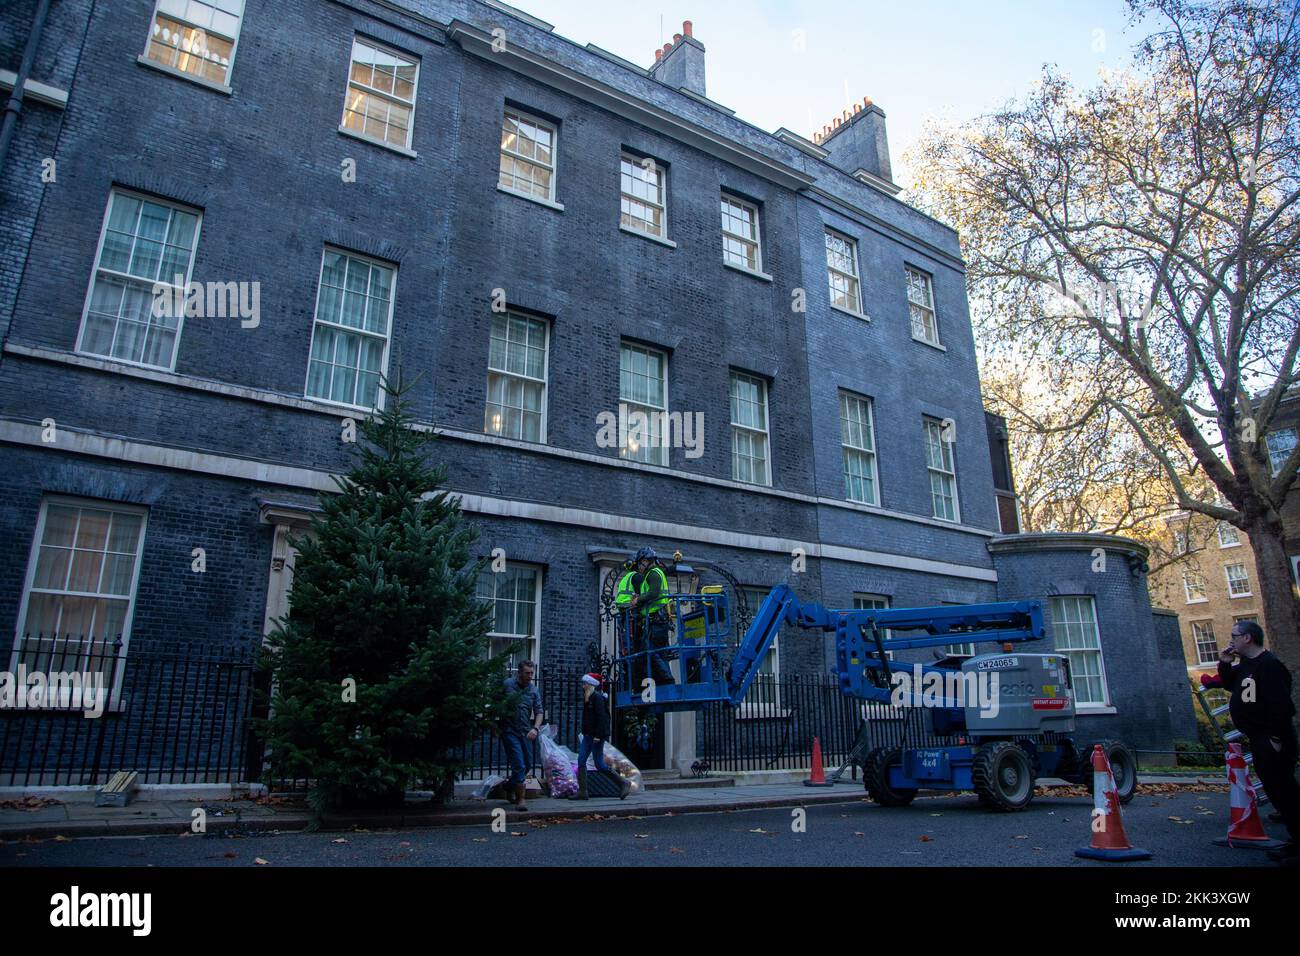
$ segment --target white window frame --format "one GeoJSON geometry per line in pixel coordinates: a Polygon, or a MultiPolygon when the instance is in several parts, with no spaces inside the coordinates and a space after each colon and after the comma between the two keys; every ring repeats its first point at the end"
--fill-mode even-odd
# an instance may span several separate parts
{"type": "Polygon", "coordinates": [[[905,264],[905,280],[910,322],[914,341],[942,348],[937,317],[937,303],[935,297],[933,279],[931,274],[914,266],[905,264]],[[917,326],[912,313],[913,307],[929,314],[930,325],[933,329],[933,339],[917,335],[917,326]],[[923,280],[929,300],[929,304],[915,300],[912,294],[913,285],[911,280],[914,275],[923,280]]]}
{"type": "MultiPolygon", "coordinates": [[[[161,11],[167,0],[155,0],[154,9],[149,21],[144,50],[140,57],[150,65],[161,68],[172,74],[207,85],[215,85],[228,88],[236,59],[246,6],[245,0],[238,0],[240,9],[238,15],[226,10],[218,11],[238,18],[238,24],[233,37],[202,26],[179,14],[161,11]],[[205,38],[210,35],[231,42],[230,54],[225,63],[225,78],[220,81],[185,70],[178,65],[163,62],[150,56],[154,35],[159,15],[172,20],[199,33],[205,38]]],[[[181,52],[181,48],[177,45],[178,56],[198,56],[192,50],[181,52]]],[[[201,0],[207,7],[218,7],[216,0],[201,0]]]]}
{"type": "Polygon", "coordinates": [[[1112,707],[1104,658],[1104,650],[1100,636],[1100,623],[1097,615],[1095,598],[1091,595],[1057,595],[1048,599],[1052,617],[1053,641],[1056,653],[1067,658],[1070,663],[1070,671],[1076,708],[1076,712],[1107,709],[1112,707]],[[1095,647],[1065,648],[1061,647],[1061,632],[1057,629],[1068,623],[1082,625],[1089,622],[1063,620],[1056,609],[1066,601],[1087,601],[1092,610],[1091,621],[1095,647]],[[1101,701],[1081,701],[1078,692],[1078,670],[1075,666],[1074,655],[1079,653],[1095,653],[1097,657],[1102,697],[1101,701]]]}
{"type": "MultiPolygon", "coordinates": [[[[412,150],[421,61],[412,54],[359,34],[354,34],[348,55],[344,102],[339,130],[347,135],[388,148],[408,152],[412,150]],[[409,122],[404,143],[394,143],[385,138],[377,138],[366,132],[364,126],[358,130],[347,125],[350,95],[354,89],[365,93],[409,108],[409,122]],[[394,93],[389,93],[353,80],[352,75],[358,45],[362,45],[378,52],[382,52],[411,64],[415,69],[409,101],[394,93]]],[[[385,130],[390,127],[385,120],[385,130]]]]}
{"type": "Polygon", "coordinates": [[[1220,521],[1216,529],[1220,548],[1221,549],[1236,547],[1241,545],[1239,530],[1234,526],[1227,522],[1220,521]],[[1230,531],[1230,537],[1225,541],[1225,531],[1230,531]]]}
{"type": "Polygon", "coordinates": [[[762,377],[731,369],[729,373],[729,388],[728,392],[729,416],[732,439],[731,451],[732,467],[732,479],[741,483],[764,487],[771,487],[773,478],[772,453],[770,430],[770,405],[768,395],[768,382],[762,377]],[[738,430],[755,435],[761,435],[765,454],[765,480],[761,482],[743,479],[739,475],[736,441],[738,430]],[[760,393],[764,427],[759,429],[749,425],[736,422],[733,406],[732,396],[734,383],[741,380],[757,384],[760,393]]]}
{"type": "Polygon", "coordinates": [[[666,168],[650,156],[642,157],[623,151],[620,155],[619,186],[620,198],[620,227],[628,231],[662,241],[668,241],[669,220],[668,215],[668,188],[666,168]],[[623,185],[624,174],[622,166],[626,162],[647,172],[651,166],[655,170],[660,201],[658,203],[637,196],[624,190],[623,185]],[[637,224],[645,221],[625,214],[622,207],[625,200],[659,209],[661,214],[661,228],[658,233],[637,224]],[[625,221],[625,217],[631,221],[625,221]]]}
{"type": "MultiPolygon", "coordinates": [[[[23,632],[27,617],[50,505],[136,515],[141,518],[132,577],[121,633],[122,647],[116,656],[114,685],[110,690],[106,707],[114,709],[118,708],[122,681],[125,669],[121,664],[127,659],[148,528],[149,511],[146,507],[118,502],[59,495],[45,495],[42,499],[32,540],[21,598],[15,624],[15,637],[10,657],[9,671],[15,673],[24,650],[26,636],[23,632]]],[[[38,592],[120,601],[123,595],[98,592],[74,592],[63,589],[41,588],[38,592]]],[[[73,664],[79,669],[84,666],[79,656],[73,664]]],[[[105,636],[105,644],[117,638],[105,636]]]]}
{"type": "Polygon", "coordinates": [[[493,312],[491,318],[492,323],[501,315],[507,324],[507,335],[510,318],[514,317],[541,324],[543,331],[543,362],[542,375],[541,379],[525,374],[492,367],[491,350],[491,325],[489,325],[489,343],[487,365],[487,379],[485,383],[485,413],[484,434],[509,440],[526,442],[533,445],[532,440],[522,437],[505,436],[501,430],[493,431],[488,428],[486,420],[487,407],[495,403],[491,402],[490,382],[493,374],[540,384],[542,388],[539,429],[539,437],[536,444],[548,444],[549,368],[549,352],[551,323],[544,318],[522,312],[507,310],[505,313],[493,312]]]}
{"type": "Polygon", "coordinates": [[[1286,427],[1270,431],[1265,437],[1266,449],[1268,453],[1271,477],[1276,477],[1280,474],[1281,468],[1297,443],[1297,428],[1286,427]],[[1279,438],[1283,435],[1290,435],[1290,442],[1284,447],[1278,444],[1275,451],[1274,438],[1279,438]],[[1281,452],[1280,461],[1277,455],[1281,452]]]}
{"type": "Polygon", "coordinates": [[[1219,653],[1212,620],[1200,620],[1189,622],[1194,650],[1197,656],[1197,665],[1213,664],[1217,662],[1219,653]],[[1208,643],[1210,649],[1208,659],[1202,645],[1208,643]],[[1208,640],[1205,636],[1204,631],[1208,631],[1208,640]]]}
{"type": "Polygon", "coordinates": [[[956,470],[955,442],[943,440],[943,421],[929,416],[923,416],[924,440],[926,455],[927,476],[930,480],[929,494],[931,499],[931,517],[937,520],[959,524],[961,520],[960,501],[956,470]],[[953,513],[951,517],[936,513],[934,486],[934,475],[945,476],[951,481],[953,513]],[[931,437],[932,430],[936,432],[941,464],[946,452],[949,468],[936,467],[932,462],[930,452],[933,444],[931,437]]]}
{"type": "MultiPolygon", "coordinates": [[[[854,592],[852,599],[852,606],[854,610],[878,609],[889,609],[892,605],[891,598],[887,595],[864,592],[854,592]]],[[[896,653],[892,650],[886,650],[885,655],[887,660],[893,661],[896,653]]],[[[883,640],[888,640],[891,631],[887,627],[882,636],[883,640]]]]}
{"type": "MultiPolygon", "coordinates": [[[[381,385],[377,388],[375,410],[384,408],[385,395],[381,382],[386,378],[391,346],[398,276],[398,267],[392,263],[335,246],[327,245],[323,248],[318,276],[316,301],[313,311],[312,334],[310,338],[303,392],[304,397],[312,401],[368,412],[372,411],[370,407],[312,395],[307,391],[310,381],[312,357],[318,325],[326,325],[338,331],[371,339],[380,337],[372,332],[319,319],[319,309],[324,270],[325,258],[331,252],[389,270],[392,274],[388,312],[385,328],[383,357],[380,371],[381,385]]],[[[356,390],[354,384],[353,394],[355,398],[356,390]]]]}
{"type": "Polygon", "coordinates": [[[528,157],[516,151],[507,148],[503,141],[499,148],[499,160],[509,157],[516,162],[528,164],[550,171],[549,190],[544,196],[501,181],[505,171],[498,166],[498,185],[502,190],[524,198],[556,205],[558,170],[558,125],[506,103],[502,115],[502,139],[505,135],[505,122],[512,117],[518,122],[530,124],[549,133],[551,140],[550,152],[552,161],[548,164],[534,157],[528,157]]]}
{"type": "MultiPolygon", "coordinates": [[[[176,318],[177,323],[169,365],[156,365],[87,350],[84,345],[88,319],[96,282],[101,273],[124,282],[149,286],[151,298],[155,287],[162,284],[174,303],[178,295],[182,302],[191,280],[203,222],[203,212],[190,206],[127,189],[112,187],[104,211],[101,228],[83,307],[76,348],[77,353],[136,367],[171,371],[175,368],[184,326],[184,308],[176,318]],[[102,268],[100,264],[114,200],[118,196],[126,196],[141,202],[148,202],[196,216],[196,221],[183,286],[178,289],[169,276],[165,282],[160,275],[152,281],[127,273],[102,268]]],[[[113,329],[115,341],[120,323],[120,316],[113,329]]],[[[136,234],[133,238],[132,253],[139,238],[136,234]]]]}
{"type": "Polygon", "coordinates": [[[648,450],[657,450],[657,456],[648,460],[629,455],[627,446],[619,446],[620,457],[629,460],[668,467],[670,455],[667,412],[669,407],[668,384],[668,355],[665,351],[628,340],[621,340],[619,352],[619,404],[627,406],[629,412],[638,411],[649,416],[650,428],[657,445],[647,446],[648,450]],[[622,388],[623,358],[625,351],[657,356],[660,360],[662,373],[660,385],[664,403],[660,409],[625,397],[622,388]]]}
{"type": "Polygon", "coordinates": [[[824,237],[826,244],[826,260],[828,280],[828,291],[831,307],[861,318],[865,317],[857,240],[835,229],[824,228],[824,237]],[[845,243],[848,247],[852,273],[847,273],[831,263],[831,252],[829,240],[836,239],[845,243]],[[857,302],[839,306],[834,299],[840,294],[836,289],[833,281],[836,276],[847,281],[853,290],[857,302]]]}
{"type": "Polygon", "coordinates": [[[493,591],[490,601],[478,593],[476,581],[476,598],[490,604],[493,615],[493,629],[488,632],[489,640],[524,642],[528,653],[514,662],[515,667],[524,660],[531,661],[535,666],[540,666],[541,619],[544,570],[541,565],[525,562],[508,562],[504,565],[506,570],[531,570],[534,575],[532,636],[499,632],[495,630],[496,617],[495,608],[496,602],[500,600],[516,600],[512,598],[501,598],[497,592],[497,585],[500,581],[502,574],[492,571],[490,565],[484,568],[480,575],[480,581],[484,575],[490,575],[493,581],[493,591]]]}
{"type": "Polygon", "coordinates": [[[1249,572],[1244,562],[1237,562],[1223,566],[1227,586],[1229,599],[1245,598],[1254,596],[1251,588],[1249,572]],[[1242,572],[1241,576],[1238,580],[1244,582],[1247,590],[1240,593],[1234,590],[1234,579],[1231,573],[1231,568],[1240,568],[1242,572]]]}
{"type": "Polygon", "coordinates": [[[1208,601],[1207,581],[1202,570],[1197,565],[1183,569],[1183,585],[1187,604],[1203,603],[1208,601]]]}
{"type": "Polygon", "coordinates": [[[839,393],[842,457],[845,499],[849,501],[878,507],[880,503],[879,480],[874,422],[874,403],[871,398],[840,388],[839,393]],[[869,477],[871,492],[871,500],[852,496],[848,461],[854,455],[866,457],[869,468],[869,477]],[[870,445],[866,446],[852,444],[845,432],[851,420],[846,418],[845,413],[854,403],[865,408],[865,420],[854,424],[860,424],[870,445]]]}
{"type": "Polygon", "coordinates": [[[759,274],[763,274],[763,263],[760,209],[756,203],[746,200],[724,190],[720,197],[721,232],[723,237],[722,255],[724,264],[734,268],[759,274]],[[741,234],[727,228],[729,217],[724,208],[729,205],[748,212],[752,218],[753,230],[753,237],[741,234]],[[745,262],[738,262],[730,257],[734,254],[729,251],[726,244],[728,237],[746,247],[753,245],[754,255],[754,262],[752,266],[745,262]]]}

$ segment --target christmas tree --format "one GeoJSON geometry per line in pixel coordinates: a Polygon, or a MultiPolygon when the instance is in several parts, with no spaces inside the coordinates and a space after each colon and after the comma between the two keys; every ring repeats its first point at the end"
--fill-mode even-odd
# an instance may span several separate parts
{"type": "Polygon", "coordinates": [[[268,638],[264,658],[273,673],[272,713],[263,725],[273,777],[312,780],[311,803],[319,811],[338,806],[400,806],[405,789],[420,781],[446,793],[460,768],[451,753],[501,714],[501,663],[489,654],[490,609],[474,595],[481,561],[471,562],[471,547],[478,534],[460,513],[459,500],[440,490],[447,469],[428,465],[424,454],[433,434],[413,428],[403,386],[385,386],[384,408],[361,424],[354,468],[337,482],[339,491],[323,495],[309,534],[290,540],[298,552],[288,612],[268,638]]]}

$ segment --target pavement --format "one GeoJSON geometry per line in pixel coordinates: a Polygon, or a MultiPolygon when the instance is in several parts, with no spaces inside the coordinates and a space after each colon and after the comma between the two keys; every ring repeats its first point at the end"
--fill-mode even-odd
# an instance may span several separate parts
{"type": "MultiPolygon", "coordinates": [[[[605,817],[648,816],[811,805],[859,801],[864,797],[860,782],[817,788],[785,783],[750,786],[726,786],[647,790],[624,799],[596,798],[581,802],[545,797],[529,798],[526,813],[500,800],[460,800],[438,807],[427,801],[409,801],[401,811],[357,813],[324,817],[321,830],[343,830],[355,828],[415,828],[477,825],[493,819],[494,811],[504,810],[507,825],[539,817],[580,820],[596,814],[605,817]]],[[[302,799],[272,797],[236,799],[213,799],[209,796],[179,794],[173,799],[138,800],[126,807],[95,807],[91,801],[46,802],[39,798],[0,801],[0,841],[121,835],[175,834],[192,831],[197,809],[203,811],[205,833],[307,830],[312,821],[312,813],[302,799]]]]}
{"type": "MultiPolygon", "coordinates": [[[[478,825],[503,818],[507,827],[534,819],[573,820],[605,819],[816,806],[824,804],[861,803],[865,796],[860,782],[845,781],[829,787],[809,787],[794,783],[710,787],[695,782],[688,788],[647,790],[624,799],[596,798],[583,802],[537,797],[528,799],[529,810],[522,813],[500,800],[457,800],[439,807],[428,800],[411,800],[399,811],[326,816],[318,829],[331,831],[361,828],[404,829],[478,825]]],[[[209,794],[157,790],[125,807],[97,807],[88,799],[62,801],[38,796],[0,800],[0,841],[118,836],[278,832],[310,830],[313,816],[303,799],[276,797],[215,799],[209,794]],[[202,830],[194,827],[201,818],[202,830]]],[[[1145,776],[1138,779],[1159,789],[1223,790],[1220,802],[1227,806],[1226,789],[1204,780],[1145,776]]],[[[1046,787],[1041,792],[1081,795],[1091,801],[1080,788],[1046,787]]],[[[943,795],[934,799],[957,799],[959,795],[943,795]]]]}

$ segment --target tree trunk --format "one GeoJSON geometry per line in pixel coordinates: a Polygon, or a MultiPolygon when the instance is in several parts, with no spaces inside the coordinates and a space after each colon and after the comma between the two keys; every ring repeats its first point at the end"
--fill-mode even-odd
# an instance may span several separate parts
{"type": "Polygon", "coordinates": [[[1293,674],[1292,697],[1300,714],[1300,592],[1297,588],[1289,558],[1285,551],[1281,526],[1274,534],[1266,524],[1246,529],[1254,554],[1264,618],[1261,622],[1265,632],[1266,647],[1271,648],[1293,674]]]}

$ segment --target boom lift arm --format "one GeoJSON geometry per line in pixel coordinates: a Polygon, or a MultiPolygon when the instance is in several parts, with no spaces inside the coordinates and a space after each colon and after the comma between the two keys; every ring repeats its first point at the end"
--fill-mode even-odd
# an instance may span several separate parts
{"type": "MultiPolygon", "coordinates": [[[[775,587],[761,604],[735,655],[727,680],[728,699],[733,706],[740,704],[759,671],[759,665],[784,624],[835,632],[837,669],[842,693],[866,700],[888,702],[891,696],[889,651],[913,648],[950,646],[971,641],[1019,643],[1046,637],[1040,602],[1034,601],[1000,602],[987,604],[907,608],[833,610],[816,603],[801,603],[788,584],[775,587]],[[924,632],[913,636],[895,632],[924,632]]],[[[941,670],[929,665],[922,665],[924,671],[941,670]]]]}

